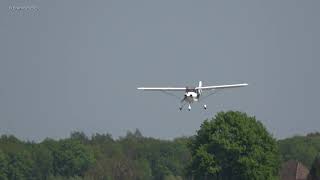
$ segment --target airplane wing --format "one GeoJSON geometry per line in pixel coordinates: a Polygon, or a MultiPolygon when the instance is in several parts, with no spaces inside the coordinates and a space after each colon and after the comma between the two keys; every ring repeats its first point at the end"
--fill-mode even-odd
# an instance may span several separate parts
{"type": "Polygon", "coordinates": [[[184,87],[140,87],[136,89],[138,89],[138,90],[153,91],[184,91],[187,89],[184,87]]]}
{"type": "Polygon", "coordinates": [[[249,85],[246,83],[242,83],[244,84],[237,84],[225,85],[209,86],[197,87],[194,89],[203,90],[208,90],[223,89],[232,88],[243,87],[249,85]]]}

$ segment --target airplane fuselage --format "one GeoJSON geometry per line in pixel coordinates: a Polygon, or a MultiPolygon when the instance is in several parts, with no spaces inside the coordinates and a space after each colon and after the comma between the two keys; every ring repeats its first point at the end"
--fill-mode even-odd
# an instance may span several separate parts
{"type": "Polygon", "coordinates": [[[187,89],[184,96],[186,97],[183,99],[189,103],[195,102],[199,100],[200,94],[197,90],[193,89],[187,89]]]}

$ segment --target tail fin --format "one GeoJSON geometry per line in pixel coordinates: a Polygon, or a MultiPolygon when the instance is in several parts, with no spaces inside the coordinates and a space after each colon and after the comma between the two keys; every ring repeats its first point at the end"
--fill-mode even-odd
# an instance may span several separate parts
{"type": "MultiPolygon", "coordinates": [[[[198,87],[203,87],[202,86],[202,81],[199,81],[199,83],[198,87]]],[[[201,96],[202,90],[201,88],[200,88],[198,91],[198,92],[201,96]]]]}

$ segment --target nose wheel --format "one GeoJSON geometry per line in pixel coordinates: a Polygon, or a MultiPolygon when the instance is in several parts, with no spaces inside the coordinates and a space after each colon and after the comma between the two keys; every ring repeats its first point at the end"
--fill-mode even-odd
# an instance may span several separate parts
{"type": "Polygon", "coordinates": [[[207,108],[207,105],[205,104],[204,103],[203,107],[206,111],[207,108]]]}
{"type": "Polygon", "coordinates": [[[191,109],[191,105],[189,103],[188,110],[189,112],[191,109]]]}

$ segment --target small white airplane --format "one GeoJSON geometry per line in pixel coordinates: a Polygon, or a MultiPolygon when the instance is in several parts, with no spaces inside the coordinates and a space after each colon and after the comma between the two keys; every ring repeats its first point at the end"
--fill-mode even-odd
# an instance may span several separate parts
{"type": "MultiPolygon", "coordinates": [[[[202,81],[199,81],[199,85],[200,86],[191,88],[189,87],[141,87],[137,88],[138,90],[153,91],[158,91],[163,92],[167,94],[172,95],[176,97],[178,97],[173,94],[172,94],[168,92],[175,91],[185,91],[184,97],[181,101],[181,105],[179,108],[180,112],[187,103],[189,112],[191,109],[191,103],[200,101],[211,95],[215,93],[216,90],[223,89],[232,88],[243,87],[248,85],[247,83],[239,84],[224,85],[210,86],[202,86],[202,81]],[[203,95],[203,91],[204,91],[211,92],[205,96],[201,96],[203,95]],[[200,96],[202,97],[200,100],[200,96]]],[[[205,103],[202,108],[207,109],[207,105],[205,103]]]]}

